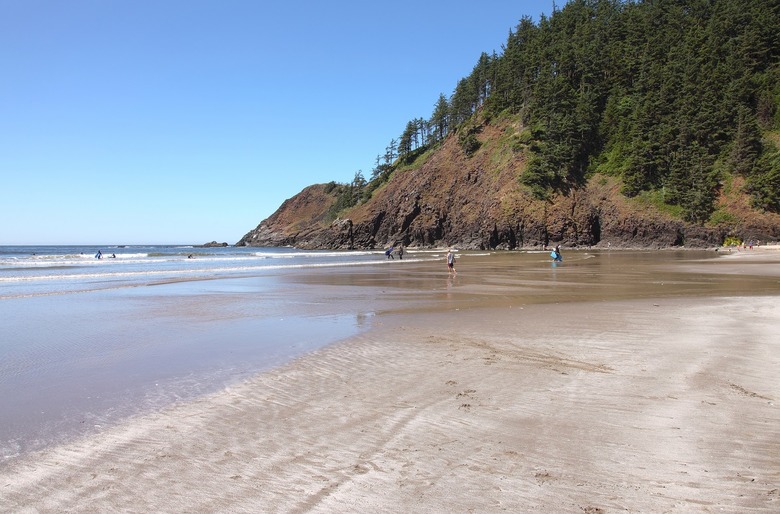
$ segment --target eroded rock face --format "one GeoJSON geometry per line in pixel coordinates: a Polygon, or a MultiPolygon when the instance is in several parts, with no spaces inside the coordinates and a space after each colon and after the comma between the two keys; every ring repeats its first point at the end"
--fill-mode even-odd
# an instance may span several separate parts
{"type": "MultiPolygon", "coordinates": [[[[520,187],[518,177],[525,165],[524,153],[513,154],[498,166],[493,163],[496,151],[477,152],[472,158],[465,157],[454,138],[450,138],[420,168],[397,171],[366,203],[344,212],[334,221],[328,220],[328,212],[337,199],[324,184],[310,186],[283,203],[275,213],[243,237],[236,245],[263,246],[293,246],[305,249],[368,249],[394,244],[416,247],[454,246],[464,249],[513,249],[555,244],[570,246],[597,246],[659,248],[680,246],[701,247],[720,245],[728,234],[745,239],[777,240],[780,236],[780,216],[766,213],[727,226],[711,227],[689,224],[648,208],[640,208],[621,195],[617,181],[603,177],[565,195],[557,195],[546,201],[534,199],[520,187]]],[[[503,128],[487,126],[479,136],[486,141],[497,140],[503,128]]]]}

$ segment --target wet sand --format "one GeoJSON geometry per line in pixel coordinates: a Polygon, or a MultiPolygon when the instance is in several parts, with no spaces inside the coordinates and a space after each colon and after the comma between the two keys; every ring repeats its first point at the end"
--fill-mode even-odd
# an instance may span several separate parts
{"type": "MultiPolygon", "coordinates": [[[[348,276],[354,287],[379,287],[385,296],[370,330],[218,393],[138,417],[96,435],[26,456],[0,469],[2,511],[250,512],[777,512],[780,508],[780,317],[779,288],[780,250],[768,248],[674,266],[681,276],[661,266],[643,288],[631,291],[632,266],[603,293],[596,278],[589,284],[566,277],[566,266],[574,270],[574,254],[557,272],[553,288],[548,268],[543,282],[549,296],[540,301],[524,302],[524,288],[534,288],[529,276],[515,285],[505,271],[479,269],[495,279],[488,284],[461,258],[458,278],[420,298],[420,293],[384,282],[370,273],[348,276]]],[[[410,277],[441,282],[442,269],[408,267],[410,277]]],[[[297,280],[342,286],[346,275],[324,274],[297,280]]]]}

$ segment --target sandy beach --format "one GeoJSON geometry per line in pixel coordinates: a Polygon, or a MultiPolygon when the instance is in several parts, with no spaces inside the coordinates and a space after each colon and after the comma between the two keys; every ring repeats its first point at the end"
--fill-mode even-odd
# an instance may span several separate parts
{"type": "MultiPolygon", "coordinates": [[[[0,510],[7,512],[716,512],[780,512],[780,295],[749,290],[742,294],[685,294],[683,289],[673,295],[637,294],[635,298],[567,301],[527,304],[499,295],[490,302],[466,309],[463,303],[430,304],[424,312],[394,311],[375,317],[371,329],[220,392],[135,418],[94,435],[25,456],[0,468],[0,510]]],[[[780,250],[764,248],[685,265],[688,273],[742,275],[780,290],[780,250]]],[[[470,269],[461,266],[458,280],[468,280],[470,269]]]]}

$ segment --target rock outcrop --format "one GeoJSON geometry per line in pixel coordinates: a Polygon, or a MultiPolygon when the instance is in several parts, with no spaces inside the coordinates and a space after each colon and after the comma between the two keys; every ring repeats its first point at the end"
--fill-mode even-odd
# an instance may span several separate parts
{"type": "Polygon", "coordinates": [[[329,213],[337,198],[324,184],[310,186],[283,203],[277,211],[236,243],[240,246],[293,246],[304,249],[350,249],[383,247],[392,244],[421,247],[454,246],[464,249],[512,249],[561,243],[566,246],[596,246],[658,248],[684,246],[701,247],[720,245],[730,235],[744,239],[777,240],[780,236],[780,215],[735,208],[722,198],[720,207],[730,212],[729,222],[711,226],[686,223],[649,205],[625,198],[616,179],[603,176],[594,177],[583,187],[545,201],[533,198],[517,181],[526,164],[526,152],[502,141],[510,127],[486,125],[479,135],[482,147],[471,157],[466,157],[454,137],[450,137],[418,167],[401,168],[364,203],[340,213],[338,218],[330,221],[329,213]]]}

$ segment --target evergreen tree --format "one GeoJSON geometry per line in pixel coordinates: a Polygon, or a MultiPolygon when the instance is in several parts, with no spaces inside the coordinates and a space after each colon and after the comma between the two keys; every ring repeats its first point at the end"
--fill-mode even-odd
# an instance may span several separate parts
{"type": "Polygon", "coordinates": [[[464,78],[459,81],[452,96],[450,103],[450,112],[449,121],[456,127],[468,120],[475,111],[477,104],[477,92],[474,81],[468,78],[464,78]]]}
{"type": "Polygon", "coordinates": [[[403,158],[412,152],[413,148],[413,140],[416,129],[415,125],[412,121],[408,121],[405,129],[398,141],[398,153],[401,158],[403,158]]]}
{"type": "Polygon", "coordinates": [[[739,109],[735,135],[730,154],[730,162],[735,172],[739,174],[747,176],[752,174],[756,161],[761,151],[761,137],[760,130],[754,116],[746,106],[741,106],[739,109]]]}
{"type": "MultiPolygon", "coordinates": [[[[450,98],[440,95],[430,119],[409,121],[396,147],[401,155],[444,139],[450,131],[459,130],[459,141],[468,155],[480,147],[475,135],[475,115],[481,111],[486,118],[505,111],[519,116],[531,135],[529,163],[520,180],[537,196],[544,198],[554,191],[565,193],[583,183],[592,171],[608,173],[622,180],[624,194],[631,196],[660,189],[666,202],[682,206],[686,219],[704,223],[713,210],[718,184],[715,162],[721,163],[719,171],[747,176],[747,189],[761,208],[778,210],[780,164],[777,149],[761,139],[762,131],[780,128],[780,0],[572,0],[535,23],[526,16],[509,33],[501,55],[481,53],[470,74],[458,81],[450,98]]],[[[385,166],[394,162],[395,143],[385,153],[385,166]]]]}
{"type": "Polygon", "coordinates": [[[432,136],[435,141],[440,141],[444,139],[449,130],[449,115],[450,109],[448,99],[441,93],[436,104],[430,120],[430,125],[432,128],[432,136]]]}
{"type": "Polygon", "coordinates": [[[393,163],[398,156],[397,151],[397,139],[392,139],[386,150],[384,157],[385,163],[389,165],[393,163]]]}
{"type": "Polygon", "coordinates": [[[780,212],[780,150],[770,143],[765,146],[761,155],[756,164],[756,168],[753,174],[748,178],[747,189],[753,196],[753,202],[756,207],[774,212],[780,212]]]}

